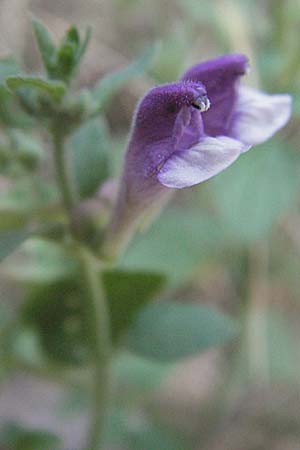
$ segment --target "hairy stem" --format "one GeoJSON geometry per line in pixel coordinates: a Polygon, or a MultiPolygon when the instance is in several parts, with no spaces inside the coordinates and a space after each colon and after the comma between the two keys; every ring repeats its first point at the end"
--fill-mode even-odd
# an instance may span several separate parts
{"type": "MultiPolygon", "coordinates": [[[[101,279],[98,262],[88,248],[71,236],[73,240],[76,254],[80,267],[82,297],[84,301],[83,307],[85,312],[85,322],[92,365],[91,398],[92,404],[90,429],[88,430],[87,445],[87,450],[101,450],[102,433],[106,412],[109,402],[110,393],[109,378],[109,362],[111,350],[110,347],[109,316],[105,299],[103,293],[101,279]]],[[[58,185],[61,193],[63,204],[69,217],[74,206],[76,206],[76,192],[72,183],[72,178],[68,171],[64,145],[64,137],[59,133],[53,131],[53,138],[54,156],[58,185]]]]}
{"type": "Polygon", "coordinates": [[[76,200],[76,192],[74,187],[72,178],[70,176],[67,163],[64,145],[64,138],[61,134],[57,132],[53,132],[53,143],[55,166],[58,186],[61,193],[63,203],[68,213],[71,211],[75,204],[76,200]]]}
{"type": "Polygon", "coordinates": [[[83,282],[86,316],[87,321],[89,342],[92,355],[93,373],[92,400],[92,414],[87,446],[87,450],[100,450],[101,446],[103,426],[106,412],[109,403],[110,391],[109,369],[110,351],[110,342],[109,316],[105,299],[102,290],[101,282],[94,256],[84,246],[78,246],[78,256],[80,263],[83,282]]]}

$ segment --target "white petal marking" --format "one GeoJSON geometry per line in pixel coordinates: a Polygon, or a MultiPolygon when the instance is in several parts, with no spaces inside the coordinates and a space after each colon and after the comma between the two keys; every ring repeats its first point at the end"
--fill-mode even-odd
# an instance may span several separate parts
{"type": "Polygon", "coordinates": [[[238,90],[238,95],[234,113],[233,115],[230,136],[241,141],[246,145],[255,145],[263,142],[271,137],[288,122],[291,114],[291,96],[286,94],[269,95],[251,88],[241,86],[238,90]]]}
{"type": "Polygon", "coordinates": [[[186,150],[181,150],[173,153],[160,170],[157,176],[160,183],[167,187],[174,188],[182,188],[192,186],[202,182],[212,177],[222,171],[234,162],[243,150],[244,146],[240,141],[224,136],[217,137],[205,137],[196,145],[186,150]]]}

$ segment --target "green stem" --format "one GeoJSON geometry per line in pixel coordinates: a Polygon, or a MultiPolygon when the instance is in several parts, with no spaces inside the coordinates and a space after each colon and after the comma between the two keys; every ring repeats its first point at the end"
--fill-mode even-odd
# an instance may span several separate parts
{"type": "Polygon", "coordinates": [[[110,390],[109,370],[110,350],[110,341],[109,316],[105,299],[103,293],[96,262],[94,256],[84,246],[78,246],[78,256],[81,266],[82,278],[84,282],[86,316],[88,328],[89,342],[93,358],[93,365],[94,371],[93,375],[92,404],[92,414],[89,435],[89,441],[87,447],[88,450],[100,450],[102,441],[102,434],[105,416],[109,404],[110,390]]]}
{"type": "Polygon", "coordinates": [[[64,138],[60,133],[53,131],[52,135],[53,137],[54,158],[56,171],[57,181],[62,196],[62,200],[66,209],[68,213],[71,211],[75,204],[76,200],[75,190],[73,185],[73,181],[69,174],[64,145],[64,138]]]}
{"type": "MultiPolygon", "coordinates": [[[[110,333],[109,329],[110,322],[105,299],[103,294],[98,262],[88,248],[78,241],[72,236],[77,257],[80,265],[83,295],[84,302],[83,306],[85,311],[86,327],[92,363],[92,387],[91,391],[92,399],[91,419],[90,428],[88,435],[87,450],[100,450],[102,443],[102,433],[106,412],[109,405],[110,394],[109,371],[109,361],[111,352],[110,345],[110,333]]],[[[69,217],[74,206],[76,206],[76,198],[72,183],[72,179],[69,174],[67,164],[64,146],[64,137],[54,129],[52,133],[53,138],[54,156],[58,183],[65,209],[69,217]]]]}

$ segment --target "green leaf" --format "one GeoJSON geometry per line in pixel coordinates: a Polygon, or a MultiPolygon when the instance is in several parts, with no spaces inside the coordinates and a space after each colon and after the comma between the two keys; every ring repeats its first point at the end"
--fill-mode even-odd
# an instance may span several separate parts
{"type": "Polygon", "coordinates": [[[209,187],[212,191],[222,221],[233,243],[242,242],[248,243],[260,239],[264,239],[271,231],[275,223],[295,205],[295,195],[299,178],[298,173],[300,169],[300,160],[288,150],[285,144],[281,146],[279,142],[273,140],[259,148],[255,149],[247,154],[241,156],[238,161],[223,173],[210,182],[209,187]]]}
{"type": "Polygon", "coordinates": [[[207,215],[199,209],[192,210],[180,208],[171,208],[161,215],[145,234],[141,234],[137,236],[119,263],[120,268],[131,270],[159,271],[168,275],[170,282],[175,285],[180,284],[187,277],[192,275],[193,271],[198,270],[198,266],[202,263],[213,257],[220,249],[220,244],[222,237],[222,231],[216,222],[213,217],[207,215]]]}
{"type": "Polygon", "coordinates": [[[135,77],[140,75],[147,70],[150,66],[156,53],[157,45],[153,45],[147,49],[141,57],[125,68],[113,73],[106,76],[98,82],[93,92],[94,96],[98,101],[102,109],[110,100],[111,100],[112,96],[116,94],[125,84],[135,77]]]}
{"type": "Polygon", "coordinates": [[[0,231],[0,261],[1,261],[16,250],[30,235],[30,232],[27,230],[22,228],[20,229],[5,231],[0,231]]]}
{"type": "Polygon", "coordinates": [[[83,41],[81,41],[79,33],[76,27],[72,26],[65,35],[57,52],[57,60],[55,70],[55,78],[63,80],[68,83],[75,72],[78,68],[81,60],[85,52],[91,36],[91,30],[89,27],[86,31],[83,41]]]}
{"type": "MultiPolygon", "coordinates": [[[[37,248],[40,252],[34,261],[35,265],[30,269],[31,261],[27,256],[26,268],[21,259],[21,266],[17,271],[18,279],[31,282],[32,287],[24,304],[22,315],[25,325],[33,328],[38,334],[40,343],[48,356],[58,362],[72,364],[79,364],[85,361],[89,356],[87,333],[84,320],[84,294],[74,266],[75,262],[66,260],[66,255],[56,248],[49,248],[43,244],[37,248]]],[[[103,274],[104,288],[106,293],[110,311],[112,330],[114,340],[129,326],[136,311],[155,295],[161,287],[164,279],[160,275],[154,274],[114,272],[110,271],[103,274]]],[[[16,270],[15,263],[10,271],[16,270]]]]}
{"type": "Polygon", "coordinates": [[[109,176],[110,170],[109,158],[108,133],[107,126],[103,119],[96,118],[89,121],[80,128],[73,136],[70,144],[69,151],[74,173],[78,184],[81,196],[84,197],[92,196],[104,180],[109,176]]]}
{"type": "Polygon", "coordinates": [[[60,81],[48,80],[37,77],[27,76],[14,76],[6,78],[6,82],[7,86],[13,91],[17,90],[21,88],[33,88],[52,97],[54,100],[58,101],[64,96],[66,89],[66,85],[60,81]]]}
{"type": "Polygon", "coordinates": [[[80,37],[77,29],[75,26],[71,26],[69,30],[68,30],[66,34],[65,41],[73,45],[75,47],[73,48],[77,48],[80,42],[80,37]]]}
{"type": "Polygon", "coordinates": [[[48,30],[41,22],[34,18],[32,20],[32,24],[35,34],[41,56],[45,67],[49,76],[52,77],[54,68],[56,61],[56,47],[50,34],[48,30]]]}
{"type": "Polygon", "coordinates": [[[0,85],[0,123],[6,126],[13,128],[29,128],[32,124],[32,119],[20,109],[20,106],[18,102],[11,92],[4,86],[0,85]]]}
{"type": "Polygon", "coordinates": [[[132,404],[136,405],[139,401],[143,401],[152,392],[159,387],[162,381],[167,375],[173,367],[174,365],[158,363],[154,361],[145,359],[127,352],[128,353],[123,352],[114,359],[112,366],[112,374],[114,381],[114,395],[116,404],[129,406],[128,405],[132,404]]]}
{"type": "Polygon", "coordinates": [[[77,62],[77,66],[80,64],[81,60],[85,53],[91,38],[92,32],[92,31],[91,27],[87,27],[84,38],[83,39],[80,43],[80,46],[77,53],[76,58],[77,62]]]}
{"type": "Polygon", "coordinates": [[[127,329],[137,311],[142,307],[162,289],[166,281],[163,275],[156,273],[130,272],[116,270],[104,272],[103,277],[104,287],[109,303],[111,318],[111,326],[113,338],[117,339],[124,330],[127,329]]]}
{"type": "Polygon", "coordinates": [[[68,82],[74,69],[75,57],[76,48],[74,48],[72,44],[71,44],[67,42],[58,50],[57,59],[57,78],[65,81],[68,82]]]}
{"type": "Polygon", "coordinates": [[[53,284],[49,284],[32,289],[27,296],[22,312],[22,317],[24,324],[36,332],[38,337],[39,343],[47,356],[57,363],[77,365],[87,361],[88,351],[86,336],[84,329],[82,305],[83,303],[79,297],[79,292],[76,283],[63,281],[53,284]]]}
{"type": "Polygon", "coordinates": [[[234,338],[237,334],[237,326],[234,320],[215,310],[207,307],[189,304],[184,304],[173,302],[162,302],[146,306],[144,310],[140,312],[129,333],[128,340],[128,346],[130,350],[142,355],[147,358],[152,358],[159,361],[172,361],[205,351],[213,346],[222,345],[234,338]]]}
{"type": "Polygon", "coordinates": [[[77,28],[73,25],[66,33],[59,48],[57,52],[57,56],[56,77],[63,80],[67,82],[69,81],[77,65],[77,54],[79,49],[80,41],[80,37],[77,28]]]}
{"type": "Polygon", "coordinates": [[[6,423],[2,428],[0,435],[0,443],[12,450],[40,450],[44,449],[51,450],[60,450],[60,439],[55,435],[47,431],[33,430],[28,430],[16,424],[12,423],[6,423]]]}
{"type": "Polygon", "coordinates": [[[59,48],[56,47],[49,32],[45,26],[34,18],[33,22],[33,26],[41,55],[49,77],[52,79],[57,79],[66,81],[68,83],[77,68],[85,52],[91,36],[91,29],[88,28],[82,41],[76,26],[71,26],[63,38],[59,48]]]}
{"type": "Polygon", "coordinates": [[[31,122],[28,116],[24,114],[21,110],[19,104],[8,89],[5,83],[6,78],[10,76],[15,76],[21,73],[21,69],[13,57],[6,58],[0,59],[0,122],[7,126],[24,128],[28,126],[31,122]]]}

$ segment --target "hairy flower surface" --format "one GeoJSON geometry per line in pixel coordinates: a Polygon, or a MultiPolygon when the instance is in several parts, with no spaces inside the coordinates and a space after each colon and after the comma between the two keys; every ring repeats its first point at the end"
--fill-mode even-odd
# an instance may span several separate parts
{"type": "Polygon", "coordinates": [[[193,186],[214,176],[229,166],[243,153],[255,145],[265,141],[288,122],[291,110],[291,97],[287,95],[269,95],[248,87],[240,86],[240,79],[247,71],[248,65],[246,57],[240,54],[231,54],[198,64],[189,69],[178,82],[155,87],[148,92],[138,105],[134,118],[129,142],[126,154],[118,198],[110,227],[110,236],[121,240],[144,216],[159,208],[168,197],[172,188],[183,188],[193,186]]]}

